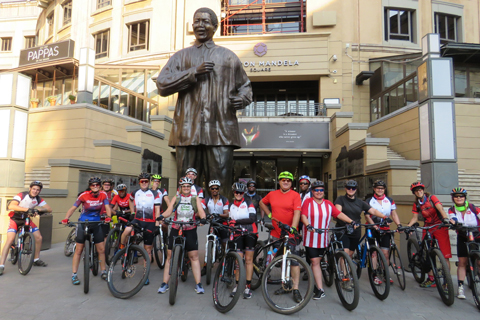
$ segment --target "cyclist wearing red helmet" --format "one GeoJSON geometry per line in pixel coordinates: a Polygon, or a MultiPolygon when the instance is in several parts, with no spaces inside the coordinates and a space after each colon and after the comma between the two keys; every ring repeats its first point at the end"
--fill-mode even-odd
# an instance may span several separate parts
{"type": "MultiPolygon", "coordinates": [[[[415,201],[412,210],[413,215],[411,220],[407,226],[411,226],[417,222],[419,213],[421,213],[425,221],[425,226],[432,226],[444,222],[449,224],[449,219],[443,208],[442,204],[435,195],[431,195],[427,192],[425,192],[425,185],[420,182],[413,182],[410,189],[415,196],[415,201]]],[[[452,257],[449,237],[447,228],[439,228],[431,233],[433,238],[438,240],[439,247],[448,263],[450,258],[452,257]]],[[[429,271],[427,279],[419,286],[424,288],[431,287],[436,287],[434,277],[432,271],[429,271]]]]}

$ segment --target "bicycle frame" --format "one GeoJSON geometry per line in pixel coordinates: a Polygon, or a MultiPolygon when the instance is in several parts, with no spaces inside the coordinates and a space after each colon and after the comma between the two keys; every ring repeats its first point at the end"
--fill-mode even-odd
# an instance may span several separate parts
{"type": "Polygon", "coordinates": [[[361,255],[360,264],[361,268],[365,268],[366,266],[366,260],[367,253],[370,249],[371,243],[376,246],[378,247],[377,241],[375,237],[373,237],[372,231],[370,227],[374,226],[375,224],[369,225],[371,224],[365,225],[360,225],[363,226],[367,227],[365,234],[362,236],[359,242],[358,248],[359,252],[361,255]],[[362,249],[363,246],[363,251],[362,249]]]}
{"type": "Polygon", "coordinates": [[[207,263],[208,255],[208,246],[209,242],[213,242],[212,262],[213,264],[216,260],[217,258],[217,248],[220,248],[220,244],[218,236],[215,233],[215,228],[211,223],[209,230],[210,233],[206,235],[206,239],[205,250],[206,254],[205,255],[205,263],[207,263]]]}

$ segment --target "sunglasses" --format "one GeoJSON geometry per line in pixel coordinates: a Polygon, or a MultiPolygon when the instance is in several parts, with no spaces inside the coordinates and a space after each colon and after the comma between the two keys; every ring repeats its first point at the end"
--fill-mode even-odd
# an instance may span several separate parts
{"type": "Polygon", "coordinates": [[[324,192],[324,189],[320,188],[316,189],[313,189],[314,192],[324,192]]]}
{"type": "Polygon", "coordinates": [[[219,190],[219,188],[217,187],[213,187],[215,188],[210,188],[210,190],[214,191],[215,190],[219,190]]]}
{"type": "Polygon", "coordinates": [[[467,198],[463,195],[454,195],[453,198],[467,198]]]}
{"type": "Polygon", "coordinates": [[[158,182],[159,184],[160,180],[153,180],[153,182],[158,182]]]}
{"type": "Polygon", "coordinates": [[[306,182],[301,182],[298,184],[303,185],[307,185],[310,183],[306,182]]]}
{"type": "Polygon", "coordinates": [[[141,180],[138,182],[143,183],[149,183],[149,180],[141,180]]]}
{"type": "Polygon", "coordinates": [[[355,190],[358,188],[354,187],[346,187],[347,190],[355,190]]]}
{"type": "Polygon", "coordinates": [[[234,193],[239,195],[243,195],[244,193],[245,192],[241,192],[235,191],[234,193]]]}
{"type": "Polygon", "coordinates": [[[291,180],[289,179],[281,179],[280,182],[291,182],[291,180]]]}
{"type": "Polygon", "coordinates": [[[100,184],[96,183],[92,184],[91,183],[90,187],[100,187],[100,184]]]}

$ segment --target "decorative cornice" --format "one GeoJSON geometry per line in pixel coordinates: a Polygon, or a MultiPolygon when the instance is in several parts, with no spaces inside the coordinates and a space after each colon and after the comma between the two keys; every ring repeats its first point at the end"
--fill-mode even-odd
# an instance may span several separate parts
{"type": "Polygon", "coordinates": [[[50,159],[49,158],[48,163],[51,167],[68,167],[98,171],[105,171],[110,172],[111,170],[111,165],[109,165],[98,163],[79,160],[73,159],[50,159]]]}
{"type": "Polygon", "coordinates": [[[328,109],[341,109],[342,105],[343,104],[325,104],[325,108],[328,109]]]}
{"type": "Polygon", "coordinates": [[[163,140],[165,139],[165,135],[164,134],[157,131],[144,126],[127,126],[126,129],[127,132],[139,132],[147,134],[163,140]]]}
{"type": "Polygon", "coordinates": [[[66,198],[68,195],[68,190],[66,189],[57,189],[43,188],[41,192],[41,197],[44,198],[66,198]]]}
{"type": "Polygon", "coordinates": [[[418,160],[388,160],[382,162],[370,165],[365,168],[366,173],[372,173],[381,171],[392,170],[417,170],[420,165],[420,161],[418,160]]]}
{"type": "Polygon", "coordinates": [[[165,115],[154,115],[150,117],[150,120],[153,121],[165,121],[171,123],[173,123],[173,119],[165,115]]]}
{"type": "Polygon", "coordinates": [[[122,149],[138,153],[141,153],[142,148],[134,145],[114,140],[94,140],[93,143],[95,147],[111,147],[115,148],[122,149]]]}
{"type": "Polygon", "coordinates": [[[332,120],[334,120],[336,118],[353,118],[354,113],[352,112],[336,112],[329,118],[332,120]]]}
{"type": "Polygon", "coordinates": [[[345,125],[336,132],[336,136],[337,138],[346,132],[352,130],[367,130],[369,126],[369,124],[367,123],[348,123],[345,125]]]}
{"type": "Polygon", "coordinates": [[[391,143],[389,138],[374,138],[368,137],[361,140],[360,140],[349,147],[349,150],[352,150],[364,147],[365,146],[387,146],[391,143]]]}

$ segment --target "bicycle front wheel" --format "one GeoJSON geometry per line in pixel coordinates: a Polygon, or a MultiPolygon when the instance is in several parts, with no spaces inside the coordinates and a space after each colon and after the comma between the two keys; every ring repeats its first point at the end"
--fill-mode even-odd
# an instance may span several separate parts
{"type": "Polygon", "coordinates": [[[432,269],[434,276],[437,289],[441,298],[445,305],[449,306],[454,303],[454,291],[453,282],[450,273],[450,269],[447,262],[442,253],[439,249],[436,248],[432,250],[430,255],[432,263],[432,269]]]}
{"type": "Polygon", "coordinates": [[[253,271],[251,283],[251,290],[257,290],[261,285],[261,281],[265,268],[265,264],[267,256],[267,252],[266,249],[262,249],[265,244],[264,241],[259,240],[256,245],[254,253],[253,262],[253,271]]]}
{"type": "Polygon", "coordinates": [[[418,243],[414,238],[413,240],[412,238],[408,240],[407,245],[407,254],[409,261],[409,265],[411,269],[411,271],[415,279],[418,283],[422,283],[424,281],[425,277],[425,273],[423,269],[423,264],[421,260],[419,255],[420,253],[420,248],[418,243]]]}
{"type": "Polygon", "coordinates": [[[213,241],[209,241],[208,243],[207,250],[207,254],[206,252],[207,257],[206,268],[206,284],[209,285],[211,281],[211,273],[213,265],[213,241]]]}
{"type": "Polygon", "coordinates": [[[215,274],[212,291],[213,295],[214,306],[219,312],[224,313],[228,312],[233,308],[244,291],[246,280],[246,270],[242,259],[237,252],[229,251],[218,267],[215,274]],[[238,273],[238,285],[236,285],[236,276],[238,273]]]}
{"type": "Polygon", "coordinates": [[[161,235],[159,234],[155,236],[153,244],[154,246],[154,254],[157,265],[160,269],[164,269],[166,258],[166,252],[163,240],[161,235]]]}
{"type": "Polygon", "coordinates": [[[472,253],[471,254],[471,260],[473,264],[473,271],[471,271],[473,274],[473,279],[471,279],[470,285],[473,293],[474,301],[478,309],[480,310],[480,253],[476,252],[472,253]]]}
{"type": "Polygon", "coordinates": [[[395,244],[391,249],[389,255],[389,263],[394,276],[395,275],[396,275],[398,282],[399,285],[402,290],[405,290],[406,285],[405,274],[402,261],[399,252],[399,251],[395,244]]]}
{"type": "Polygon", "coordinates": [[[92,255],[90,258],[92,259],[91,264],[92,273],[95,277],[96,276],[98,275],[99,267],[99,263],[98,252],[97,252],[95,244],[94,243],[91,249],[92,249],[92,255]]]}
{"type": "Polygon", "coordinates": [[[373,291],[376,297],[380,300],[384,300],[388,297],[390,289],[390,277],[386,259],[383,253],[379,248],[375,246],[371,246],[368,255],[369,262],[368,263],[368,268],[369,280],[373,291]]]}
{"type": "Polygon", "coordinates": [[[117,252],[113,258],[109,267],[107,280],[109,289],[113,296],[118,298],[125,299],[132,297],[140,291],[148,278],[151,264],[149,256],[146,250],[142,247],[138,245],[131,245],[126,248],[124,248],[117,252]],[[135,255],[138,260],[135,264],[135,255]]]}
{"type": "Polygon", "coordinates": [[[14,266],[17,263],[18,259],[18,248],[16,247],[16,243],[18,242],[15,238],[15,242],[14,245],[12,245],[9,251],[10,259],[11,262],[14,266]]]}
{"type": "Polygon", "coordinates": [[[169,301],[170,305],[174,305],[175,303],[178,285],[178,281],[180,270],[181,272],[182,256],[182,247],[178,245],[173,248],[174,249],[172,253],[172,264],[170,269],[171,273],[169,283],[170,290],[169,297],[169,301]]]}
{"type": "Polygon", "coordinates": [[[68,257],[72,255],[74,251],[76,240],[75,242],[76,236],[76,228],[71,228],[71,230],[68,235],[65,242],[64,249],[64,255],[68,257]]]}
{"type": "Polygon", "coordinates": [[[331,287],[334,281],[333,266],[334,261],[333,256],[331,253],[327,252],[322,259],[321,264],[321,268],[324,281],[326,286],[331,287]]]}
{"type": "Polygon", "coordinates": [[[26,232],[23,236],[23,242],[18,253],[18,267],[20,274],[24,275],[28,274],[32,267],[35,253],[35,240],[32,233],[26,232]]]}
{"type": "Polygon", "coordinates": [[[185,282],[187,280],[188,276],[189,269],[190,265],[190,260],[186,257],[185,256],[183,262],[182,267],[182,271],[181,278],[182,282],[185,282]]]}
{"type": "Polygon", "coordinates": [[[89,291],[89,284],[90,266],[90,256],[89,258],[90,252],[90,246],[92,245],[89,240],[86,240],[84,244],[84,292],[86,295],[89,291]]]}
{"type": "Polygon", "coordinates": [[[337,292],[342,304],[347,310],[351,311],[355,309],[358,305],[359,301],[359,281],[357,277],[356,271],[356,267],[347,253],[343,251],[338,251],[335,255],[335,259],[336,265],[334,265],[335,278],[334,279],[337,292]]]}
{"type": "Polygon", "coordinates": [[[292,254],[276,257],[266,268],[262,278],[262,293],[266,302],[271,309],[276,312],[282,314],[292,314],[301,310],[311,301],[313,295],[314,281],[312,270],[308,264],[299,256],[292,254]],[[300,270],[304,270],[307,277],[306,281],[300,281],[300,270]]]}
{"type": "Polygon", "coordinates": [[[361,253],[357,247],[354,252],[351,259],[355,266],[355,271],[358,279],[360,279],[362,272],[362,264],[361,257],[362,257],[361,253]]]}
{"type": "Polygon", "coordinates": [[[111,230],[110,230],[107,236],[105,244],[105,260],[107,265],[110,265],[110,263],[116,253],[119,249],[121,236],[120,231],[119,229],[115,228],[111,230]]]}

